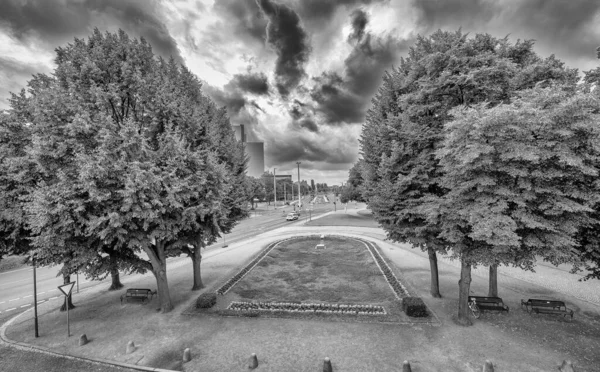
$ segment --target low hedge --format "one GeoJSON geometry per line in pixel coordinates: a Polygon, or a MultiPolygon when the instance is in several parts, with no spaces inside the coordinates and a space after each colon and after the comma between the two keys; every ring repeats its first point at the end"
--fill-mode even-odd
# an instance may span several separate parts
{"type": "Polygon", "coordinates": [[[427,317],[428,315],[426,306],[423,301],[420,297],[406,297],[402,299],[402,308],[405,313],[409,316],[414,317],[427,317]]]}
{"type": "Polygon", "coordinates": [[[210,308],[214,306],[217,302],[217,297],[216,293],[212,292],[207,292],[209,293],[204,293],[201,295],[199,297],[196,301],[196,308],[210,308]]]}

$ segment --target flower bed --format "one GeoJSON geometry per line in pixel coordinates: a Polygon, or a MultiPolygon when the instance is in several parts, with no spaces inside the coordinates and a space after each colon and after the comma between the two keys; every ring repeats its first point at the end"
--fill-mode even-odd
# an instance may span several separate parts
{"type": "Polygon", "coordinates": [[[403,286],[389,267],[387,263],[381,256],[379,252],[368,242],[364,242],[386,280],[392,289],[397,299],[401,299],[405,297],[409,296],[407,289],[403,286]]]}
{"type": "Polygon", "coordinates": [[[238,282],[249,272],[276,246],[286,240],[281,240],[270,245],[265,249],[247,265],[234,276],[228,280],[225,284],[216,290],[216,293],[220,295],[224,295],[238,282]]]}
{"type": "Polygon", "coordinates": [[[245,311],[268,311],[272,312],[281,311],[295,313],[310,313],[333,314],[362,315],[386,315],[385,307],[378,305],[366,305],[360,304],[356,305],[350,304],[305,303],[270,302],[247,302],[233,301],[227,308],[228,310],[245,311]]]}

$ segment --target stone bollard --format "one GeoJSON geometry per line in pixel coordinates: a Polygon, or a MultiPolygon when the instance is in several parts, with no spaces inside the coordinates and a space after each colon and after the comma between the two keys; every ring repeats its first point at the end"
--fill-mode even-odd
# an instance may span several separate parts
{"type": "Polygon", "coordinates": [[[79,346],[87,345],[88,341],[86,334],[82,334],[79,339],[79,346]]]}
{"type": "Polygon", "coordinates": [[[249,363],[248,368],[250,369],[254,369],[258,367],[258,362],[257,357],[255,353],[252,353],[250,359],[249,358],[249,363]]]}
{"type": "Polygon", "coordinates": [[[569,360],[563,360],[563,362],[559,369],[562,372],[574,372],[574,369],[571,361],[569,360]]]}
{"type": "Polygon", "coordinates": [[[183,354],[183,362],[189,362],[191,359],[191,353],[189,348],[185,348],[183,354]]]}
{"type": "Polygon", "coordinates": [[[402,372],[412,372],[411,367],[409,362],[405,360],[403,363],[402,372]]]}
{"type": "Polygon", "coordinates": [[[127,345],[126,352],[128,354],[133,353],[136,349],[136,348],[133,341],[129,341],[127,345]]]}
{"type": "Polygon", "coordinates": [[[483,372],[494,372],[494,368],[492,362],[488,360],[486,360],[484,365],[483,368],[483,372]]]}
{"type": "Polygon", "coordinates": [[[330,359],[327,356],[324,360],[323,367],[323,372],[332,372],[332,367],[330,359]]]}

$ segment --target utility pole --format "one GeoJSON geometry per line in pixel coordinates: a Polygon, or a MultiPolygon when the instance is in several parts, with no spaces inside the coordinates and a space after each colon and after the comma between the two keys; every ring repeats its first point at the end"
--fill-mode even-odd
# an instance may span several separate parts
{"type": "MultiPolygon", "coordinates": [[[[286,203],[287,203],[286,185],[286,182],[284,182],[284,206],[285,204],[286,203]]],[[[285,178],[284,181],[286,181],[285,178]]]]}
{"type": "Polygon", "coordinates": [[[33,273],[33,287],[34,315],[34,329],[35,337],[37,338],[39,337],[38,322],[37,301],[37,294],[36,273],[36,269],[35,254],[32,255],[33,273]]]}
{"type": "Polygon", "coordinates": [[[300,173],[299,167],[301,163],[302,162],[297,162],[298,172],[298,199],[299,203],[298,207],[300,208],[301,202],[301,196],[300,173]]]}
{"type": "Polygon", "coordinates": [[[273,170],[274,182],[274,211],[276,208],[276,169],[274,166],[273,170]]]}

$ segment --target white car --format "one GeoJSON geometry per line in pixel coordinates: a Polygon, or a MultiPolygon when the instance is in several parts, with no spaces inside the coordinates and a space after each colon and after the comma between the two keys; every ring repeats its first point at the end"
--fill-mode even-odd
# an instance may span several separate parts
{"type": "Polygon", "coordinates": [[[290,213],[286,216],[286,220],[289,221],[297,220],[299,216],[294,213],[290,213]]]}

